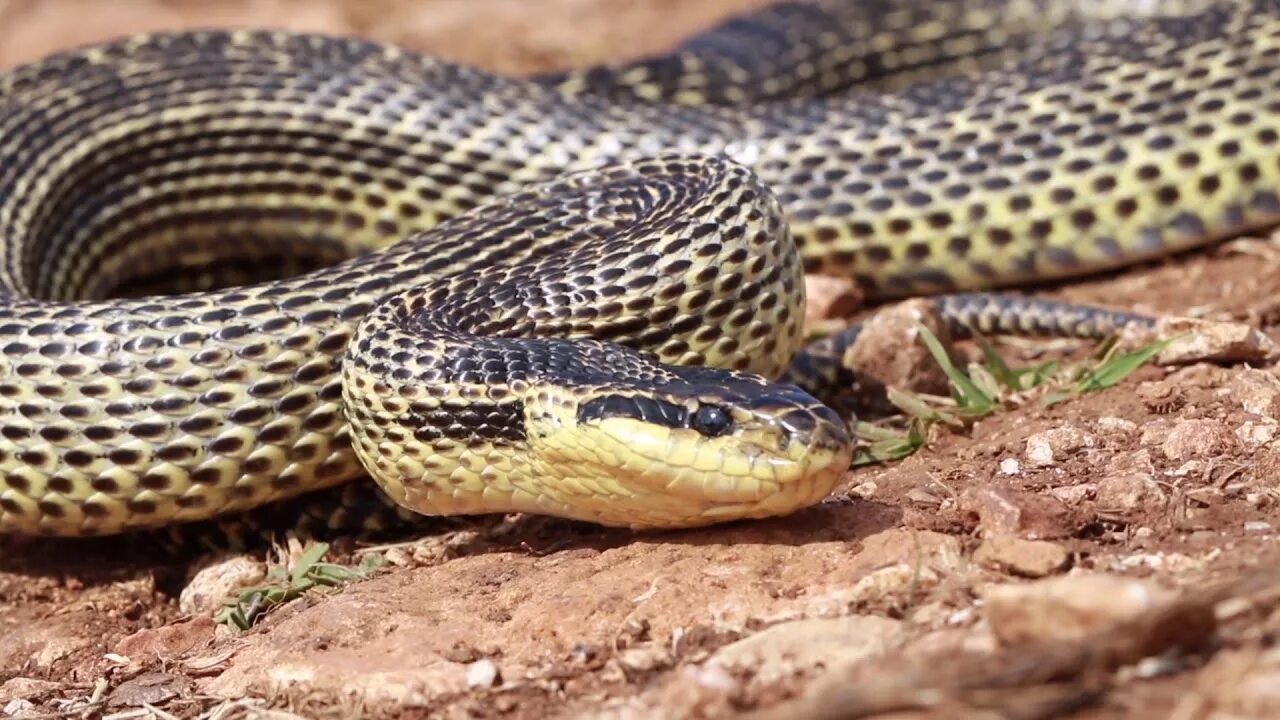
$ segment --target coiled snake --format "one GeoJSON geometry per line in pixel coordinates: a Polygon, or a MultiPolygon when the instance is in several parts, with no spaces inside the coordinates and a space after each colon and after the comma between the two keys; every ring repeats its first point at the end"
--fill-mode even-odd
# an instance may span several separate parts
{"type": "Polygon", "coordinates": [[[1269,1],[1114,3],[959,0],[903,5],[874,0],[837,6],[785,4],[723,25],[667,55],[630,66],[516,81],[362,41],[270,32],[191,32],[138,37],[51,57],[0,77],[0,533],[94,535],[206,518],[341,484],[368,471],[397,502],[420,513],[529,511],[631,526],[678,526],[789,512],[824,497],[847,469],[852,443],[841,418],[796,386],[774,382],[800,348],[804,271],[853,276],[876,298],[985,288],[1117,267],[1272,223],[1280,212],[1280,2],[1269,1]]]}

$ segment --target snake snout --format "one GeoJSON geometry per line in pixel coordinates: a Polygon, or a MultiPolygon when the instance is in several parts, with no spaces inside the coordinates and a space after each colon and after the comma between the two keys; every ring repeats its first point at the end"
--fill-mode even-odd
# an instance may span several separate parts
{"type": "MultiPolygon", "coordinates": [[[[600,394],[578,406],[573,436],[591,449],[588,462],[574,462],[575,484],[608,488],[622,524],[637,526],[689,526],[736,519],[783,515],[815,503],[830,493],[847,471],[852,455],[852,437],[839,415],[799,388],[721,371],[718,384],[675,385],[600,394]]],[[[557,451],[556,462],[566,466],[569,454],[557,451]]],[[[701,369],[682,374],[704,380],[701,369]]]]}

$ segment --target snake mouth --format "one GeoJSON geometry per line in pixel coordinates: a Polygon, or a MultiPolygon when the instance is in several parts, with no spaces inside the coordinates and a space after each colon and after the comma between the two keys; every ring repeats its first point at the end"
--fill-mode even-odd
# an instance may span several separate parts
{"type": "Polygon", "coordinates": [[[853,450],[847,440],[840,442],[840,433],[821,431],[801,437],[750,430],[731,436],[707,438],[688,430],[660,428],[623,418],[609,418],[590,427],[596,465],[602,475],[608,475],[638,495],[679,499],[703,515],[726,516],[756,516],[780,514],[817,501],[830,492],[849,466],[853,450]]]}

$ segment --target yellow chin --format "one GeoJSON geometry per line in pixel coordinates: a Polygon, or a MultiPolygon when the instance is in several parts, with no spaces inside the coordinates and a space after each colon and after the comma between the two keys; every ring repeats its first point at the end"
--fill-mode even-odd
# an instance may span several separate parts
{"type": "MultiPolygon", "coordinates": [[[[610,418],[593,424],[579,425],[571,431],[555,431],[541,437],[533,449],[540,465],[533,474],[546,498],[569,512],[557,513],[607,525],[635,527],[689,527],[740,519],[784,515],[817,502],[830,493],[848,469],[851,450],[801,446],[773,452],[747,439],[730,437],[706,438],[693,431],[664,428],[624,418],[610,418]]],[[[541,503],[540,512],[547,512],[547,503],[541,503]]]]}

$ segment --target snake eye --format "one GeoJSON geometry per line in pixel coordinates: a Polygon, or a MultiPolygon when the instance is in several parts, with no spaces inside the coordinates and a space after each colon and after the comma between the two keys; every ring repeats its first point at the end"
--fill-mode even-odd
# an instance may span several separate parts
{"type": "Polygon", "coordinates": [[[727,412],[718,406],[708,405],[701,405],[694,414],[691,421],[692,428],[704,436],[715,437],[727,433],[732,427],[732,421],[727,412]]]}

